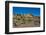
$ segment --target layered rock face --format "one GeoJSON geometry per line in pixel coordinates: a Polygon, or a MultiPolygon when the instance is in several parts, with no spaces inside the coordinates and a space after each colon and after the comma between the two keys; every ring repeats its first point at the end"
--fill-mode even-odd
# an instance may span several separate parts
{"type": "Polygon", "coordinates": [[[39,27],[40,25],[40,17],[37,17],[30,14],[25,14],[23,15],[17,14],[13,16],[13,27],[17,28],[15,27],[19,28],[18,27],[20,28],[21,27],[39,27]]]}

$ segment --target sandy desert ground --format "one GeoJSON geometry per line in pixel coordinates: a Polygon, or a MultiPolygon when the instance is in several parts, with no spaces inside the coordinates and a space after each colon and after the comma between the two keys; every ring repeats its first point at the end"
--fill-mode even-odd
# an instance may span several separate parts
{"type": "Polygon", "coordinates": [[[40,17],[38,16],[34,16],[31,14],[22,15],[20,14],[15,14],[17,15],[13,15],[13,28],[18,28],[29,27],[40,27],[40,17]]]}

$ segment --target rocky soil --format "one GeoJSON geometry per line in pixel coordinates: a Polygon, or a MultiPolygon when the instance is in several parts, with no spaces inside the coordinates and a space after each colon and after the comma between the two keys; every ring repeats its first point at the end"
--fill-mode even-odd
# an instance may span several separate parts
{"type": "Polygon", "coordinates": [[[16,28],[25,27],[40,27],[40,17],[38,16],[33,16],[32,14],[28,14],[24,15],[16,14],[18,15],[14,15],[13,18],[13,26],[14,28],[18,27],[16,28]]]}

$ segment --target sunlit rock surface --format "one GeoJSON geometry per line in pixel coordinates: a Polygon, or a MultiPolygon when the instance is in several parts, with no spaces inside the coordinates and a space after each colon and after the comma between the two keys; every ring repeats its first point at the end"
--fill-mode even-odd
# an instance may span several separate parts
{"type": "Polygon", "coordinates": [[[15,14],[17,15],[13,15],[13,27],[15,28],[26,27],[40,27],[40,17],[38,16],[34,16],[31,14],[25,14],[23,15],[19,14],[15,14]]]}

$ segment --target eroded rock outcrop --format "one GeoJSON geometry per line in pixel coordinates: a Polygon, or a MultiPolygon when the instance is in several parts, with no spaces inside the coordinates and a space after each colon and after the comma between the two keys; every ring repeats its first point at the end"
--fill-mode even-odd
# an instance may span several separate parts
{"type": "Polygon", "coordinates": [[[29,14],[23,15],[17,14],[13,16],[13,27],[39,27],[40,25],[40,17],[36,16],[38,17],[31,15],[33,14],[29,14]]]}

